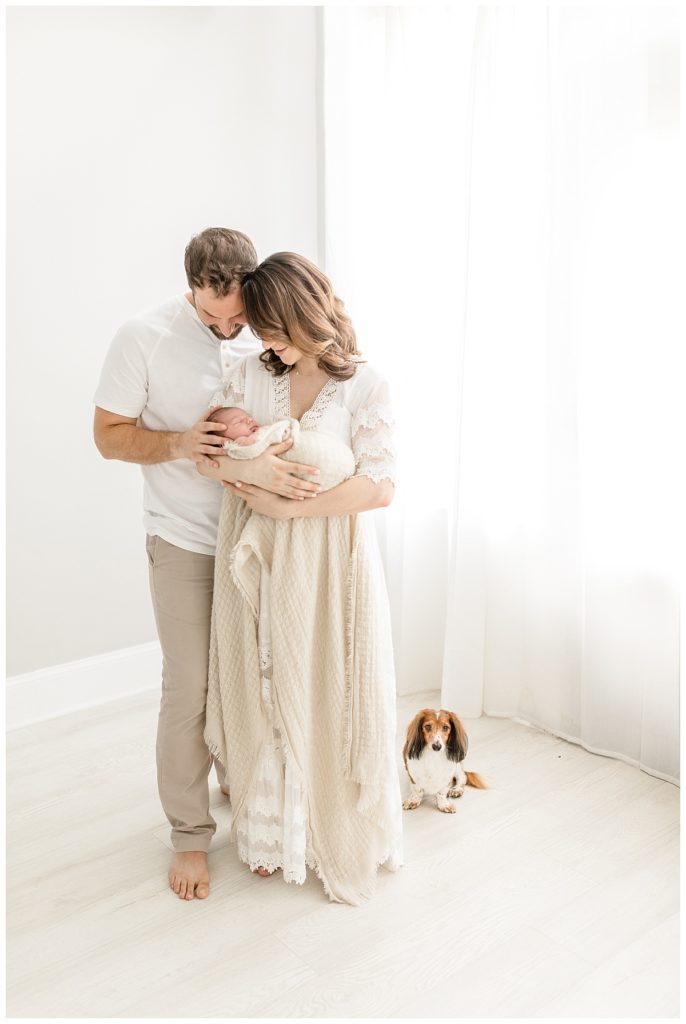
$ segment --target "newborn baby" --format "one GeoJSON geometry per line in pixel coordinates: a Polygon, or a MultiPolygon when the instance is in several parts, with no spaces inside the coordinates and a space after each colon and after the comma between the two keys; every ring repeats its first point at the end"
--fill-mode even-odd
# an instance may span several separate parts
{"type": "Polygon", "coordinates": [[[271,445],[293,438],[294,445],[279,456],[284,459],[316,467],[321,471],[317,479],[322,491],[328,490],[355,474],[355,462],[352,450],[339,439],[331,435],[312,430],[302,430],[297,419],[289,418],[280,419],[267,426],[262,426],[245,411],[235,407],[219,407],[207,418],[211,421],[226,424],[224,453],[233,459],[249,459],[258,457],[271,445]]]}
{"type": "Polygon", "coordinates": [[[236,407],[219,407],[208,417],[209,421],[223,423],[227,428],[223,436],[227,439],[224,443],[225,453],[235,458],[243,459],[254,458],[260,455],[269,445],[283,441],[292,436],[292,423],[298,423],[289,419],[278,420],[269,427],[262,426],[246,412],[236,407]]]}

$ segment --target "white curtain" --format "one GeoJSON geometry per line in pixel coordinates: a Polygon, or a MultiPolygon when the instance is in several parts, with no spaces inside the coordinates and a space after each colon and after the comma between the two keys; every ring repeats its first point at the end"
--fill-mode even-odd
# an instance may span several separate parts
{"type": "Polygon", "coordinates": [[[678,778],[678,553],[681,468],[678,366],[677,156],[679,65],[678,12],[673,8],[564,8],[531,10],[463,4],[456,8],[326,8],[323,12],[326,268],[354,318],[364,353],[389,376],[396,398],[401,477],[396,500],[384,517],[382,537],[394,622],[399,688],[403,693],[442,687],[442,704],[467,717],[486,714],[516,717],[672,780],[678,778]]]}

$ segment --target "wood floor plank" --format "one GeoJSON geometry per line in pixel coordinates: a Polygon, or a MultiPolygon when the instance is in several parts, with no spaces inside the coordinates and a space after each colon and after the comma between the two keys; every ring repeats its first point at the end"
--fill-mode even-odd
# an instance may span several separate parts
{"type": "Polygon", "coordinates": [[[598,1016],[623,1018],[672,1017],[678,1015],[679,999],[679,915],[675,913],[663,920],[658,926],[645,932],[629,945],[619,949],[615,955],[604,961],[591,973],[553,1000],[543,1004],[533,1016],[545,1018],[598,1016]]]}
{"type": "MultiPolygon", "coordinates": [[[[228,818],[213,780],[212,793],[223,831],[210,857],[212,891],[209,901],[180,902],[167,888],[168,851],[155,783],[154,742],[158,698],[145,694],[12,732],[8,739],[8,1014],[20,1017],[422,1017],[611,1016],[666,1016],[678,1014],[678,790],[635,769],[509,720],[484,717],[465,721],[470,743],[468,767],[488,779],[485,792],[468,788],[452,816],[438,812],[432,800],[404,816],[405,865],[395,874],[381,870],[376,897],[361,909],[330,904],[314,875],[301,888],[252,875],[224,841],[228,818]]],[[[440,706],[437,692],[398,698],[397,763],[403,789],[408,783],[401,756],[407,724],[419,708],[440,706]]]]}
{"type": "Polygon", "coordinates": [[[678,850],[669,849],[659,858],[652,858],[641,867],[630,871],[624,870],[613,879],[609,879],[582,893],[567,908],[565,915],[538,921],[537,926],[544,932],[585,957],[594,967],[620,952],[623,947],[635,942],[646,932],[659,926],[672,915],[678,902],[679,880],[678,850]]]}

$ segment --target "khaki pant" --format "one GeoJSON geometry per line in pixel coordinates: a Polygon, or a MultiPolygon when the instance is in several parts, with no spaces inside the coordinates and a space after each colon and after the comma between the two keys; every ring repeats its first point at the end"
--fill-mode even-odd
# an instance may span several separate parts
{"type": "Polygon", "coordinates": [[[214,574],[214,557],[185,550],[169,543],[158,536],[147,536],[146,548],[148,556],[150,586],[158,634],[163,654],[162,691],[157,734],[157,775],[161,804],[172,827],[171,836],[176,851],[207,851],[217,825],[210,814],[208,776],[213,761],[203,738],[205,723],[211,612],[214,574]]]}

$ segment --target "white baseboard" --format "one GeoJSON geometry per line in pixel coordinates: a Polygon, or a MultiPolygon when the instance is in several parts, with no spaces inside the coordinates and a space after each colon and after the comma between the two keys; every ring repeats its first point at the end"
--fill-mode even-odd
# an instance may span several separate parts
{"type": "Polygon", "coordinates": [[[159,643],[153,642],[10,677],[7,681],[7,707],[6,724],[8,731],[131,695],[147,691],[160,689],[162,656],[159,643]]]}

